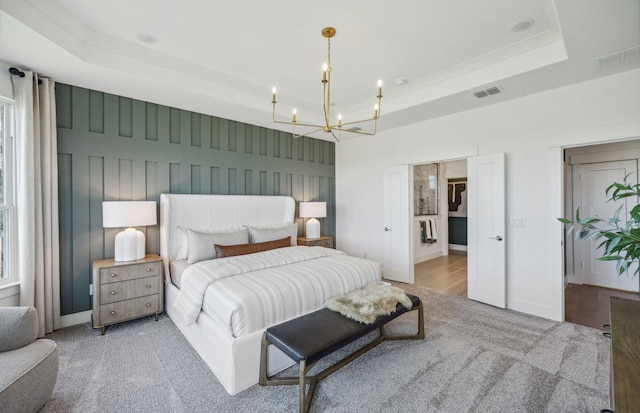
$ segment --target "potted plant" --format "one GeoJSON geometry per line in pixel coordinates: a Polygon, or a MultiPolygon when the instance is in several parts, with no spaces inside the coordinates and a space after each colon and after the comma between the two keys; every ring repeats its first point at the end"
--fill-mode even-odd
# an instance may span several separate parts
{"type": "MultiPolygon", "coordinates": [[[[581,218],[579,208],[576,212],[575,221],[564,218],[557,218],[560,222],[571,225],[568,233],[576,229],[576,238],[587,240],[591,239],[603,241],[596,247],[604,249],[603,256],[598,259],[605,261],[617,261],[616,266],[619,275],[627,271],[633,263],[640,261],[640,205],[636,204],[631,210],[625,223],[620,218],[620,213],[625,204],[621,204],[616,210],[612,218],[605,219],[597,216],[581,218]]],[[[640,197],[640,184],[628,184],[626,177],[623,183],[615,182],[606,188],[605,194],[609,197],[608,201],[614,201],[623,200],[630,197],[640,197]]],[[[640,273],[640,265],[637,265],[632,277],[640,273]]]]}

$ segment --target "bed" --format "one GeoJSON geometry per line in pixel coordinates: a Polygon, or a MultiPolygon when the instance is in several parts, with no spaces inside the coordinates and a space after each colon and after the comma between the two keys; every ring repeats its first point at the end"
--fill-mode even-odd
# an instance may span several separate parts
{"type": "MultiPolygon", "coordinates": [[[[257,383],[259,376],[261,338],[265,328],[316,310],[329,299],[381,280],[380,264],[369,260],[349,256],[340,251],[322,247],[296,247],[297,226],[294,222],[295,202],[293,198],[284,196],[194,195],[162,194],[160,200],[160,253],[164,263],[166,311],[188,341],[210,368],[230,395],[234,395],[257,383]]],[[[293,364],[293,360],[271,345],[268,352],[270,375],[293,364]]]]}

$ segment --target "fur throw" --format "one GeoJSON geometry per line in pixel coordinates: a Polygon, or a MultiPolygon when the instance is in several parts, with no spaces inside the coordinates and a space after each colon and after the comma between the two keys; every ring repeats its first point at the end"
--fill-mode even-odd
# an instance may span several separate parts
{"type": "Polygon", "coordinates": [[[361,289],[353,291],[342,296],[328,300],[325,304],[326,308],[340,313],[346,317],[365,324],[370,324],[374,322],[377,316],[384,315],[388,315],[394,312],[398,303],[401,303],[408,310],[412,308],[412,302],[402,289],[389,285],[372,283],[361,289]]]}

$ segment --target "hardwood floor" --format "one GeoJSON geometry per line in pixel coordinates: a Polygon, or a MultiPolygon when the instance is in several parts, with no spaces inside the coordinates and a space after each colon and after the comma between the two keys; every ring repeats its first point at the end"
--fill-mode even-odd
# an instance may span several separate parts
{"type": "MultiPolygon", "coordinates": [[[[565,291],[565,321],[601,329],[603,324],[609,324],[609,298],[615,296],[640,301],[640,294],[587,285],[567,284],[565,291]]],[[[447,294],[454,295],[467,296],[467,259],[466,252],[450,251],[450,255],[419,263],[415,265],[415,275],[414,284],[420,286],[428,288],[447,294]]]]}
{"type": "Polygon", "coordinates": [[[588,326],[595,328],[602,329],[603,324],[609,324],[610,320],[609,297],[620,297],[636,301],[640,301],[640,294],[594,286],[574,284],[569,283],[565,288],[565,321],[588,326]]]}
{"type": "Polygon", "coordinates": [[[420,263],[416,264],[414,268],[415,273],[414,284],[420,286],[429,288],[446,294],[467,296],[467,259],[466,252],[450,251],[450,255],[441,257],[420,263]]]}

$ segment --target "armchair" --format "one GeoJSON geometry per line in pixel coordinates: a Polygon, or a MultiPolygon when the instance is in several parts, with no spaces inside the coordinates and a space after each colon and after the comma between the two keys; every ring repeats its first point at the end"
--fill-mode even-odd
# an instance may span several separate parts
{"type": "Polygon", "coordinates": [[[57,379],[59,358],[57,346],[54,341],[46,339],[37,339],[38,329],[38,318],[36,310],[31,307],[0,307],[0,367],[0,410],[10,412],[30,413],[37,412],[50,399],[57,379]]]}

